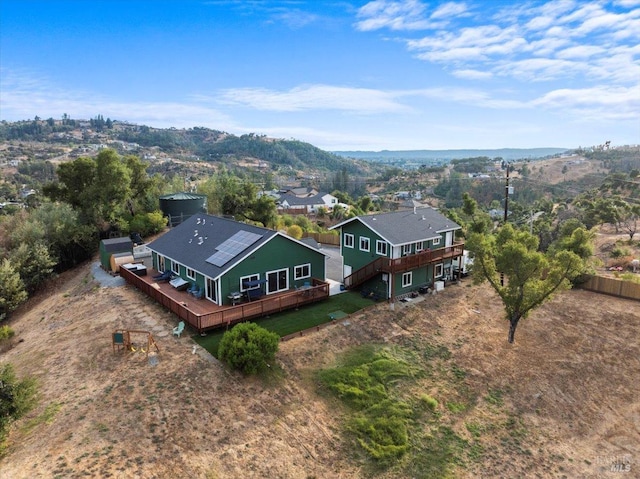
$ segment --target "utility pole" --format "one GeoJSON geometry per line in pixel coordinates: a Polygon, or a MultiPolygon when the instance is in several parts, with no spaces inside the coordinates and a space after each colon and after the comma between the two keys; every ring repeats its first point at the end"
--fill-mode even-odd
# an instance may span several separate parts
{"type": "Polygon", "coordinates": [[[507,221],[508,211],[509,187],[509,165],[507,162],[506,169],[506,177],[505,192],[505,196],[504,217],[504,223],[506,224],[507,221]]]}
{"type": "MultiPolygon", "coordinates": [[[[509,184],[509,162],[506,165],[506,176],[505,193],[504,216],[504,224],[508,223],[507,222],[508,214],[508,202],[510,189],[509,184]]],[[[501,286],[504,286],[504,274],[502,271],[500,274],[500,280],[501,286]]]]}

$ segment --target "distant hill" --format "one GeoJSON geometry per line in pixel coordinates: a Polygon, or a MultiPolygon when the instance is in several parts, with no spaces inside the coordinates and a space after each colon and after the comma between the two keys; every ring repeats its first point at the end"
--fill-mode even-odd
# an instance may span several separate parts
{"type": "Polygon", "coordinates": [[[177,158],[197,158],[210,162],[231,162],[252,159],[264,162],[272,167],[283,167],[301,171],[334,172],[346,169],[349,173],[362,174],[370,168],[368,163],[336,155],[301,141],[269,138],[263,135],[249,134],[238,136],[224,132],[201,127],[182,129],[171,128],[165,129],[151,127],[106,119],[99,116],[90,120],[76,120],[72,119],[54,120],[53,118],[14,122],[0,122],[0,141],[29,141],[68,146],[95,145],[104,145],[118,149],[123,147],[128,153],[140,154],[154,149],[177,158]]]}
{"type": "Polygon", "coordinates": [[[409,160],[418,161],[423,160],[431,162],[436,161],[447,162],[454,159],[485,157],[493,158],[500,157],[506,160],[533,159],[543,158],[560,154],[570,150],[567,148],[556,148],[547,147],[541,148],[518,149],[514,148],[490,149],[462,149],[440,150],[404,150],[392,151],[388,150],[376,151],[334,151],[335,154],[346,158],[363,159],[369,161],[380,161],[409,160]]]}

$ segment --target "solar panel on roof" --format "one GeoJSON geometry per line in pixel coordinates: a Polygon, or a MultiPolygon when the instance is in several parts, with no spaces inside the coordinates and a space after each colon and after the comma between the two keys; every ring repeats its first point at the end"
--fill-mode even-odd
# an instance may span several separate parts
{"type": "Polygon", "coordinates": [[[216,266],[221,267],[240,253],[260,239],[263,235],[241,230],[226,240],[216,248],[216,252],[205,261],[216,266]]]}

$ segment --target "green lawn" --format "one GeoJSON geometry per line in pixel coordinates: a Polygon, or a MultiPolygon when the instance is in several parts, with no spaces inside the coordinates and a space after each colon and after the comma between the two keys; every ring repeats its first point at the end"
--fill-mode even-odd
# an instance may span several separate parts
{"type": "MultiPolygon", "coordinates": [[[[252,321],[269,330],[275,332],[281,337],[331,321],[329,315],[334,312],[339,311],[350,314],[375,303],[370,298],[362,298],[359,292],[347,292],[330,297],[323,301],[301,307],[297,310],[291,310],[271,315],[267,318],[259,318],[252,321]]],[[[225,331],[224,329],[212,331],[203,337],[197,335],[193,337],[194,340],[217,358],[218,345],[225,331]]]]}

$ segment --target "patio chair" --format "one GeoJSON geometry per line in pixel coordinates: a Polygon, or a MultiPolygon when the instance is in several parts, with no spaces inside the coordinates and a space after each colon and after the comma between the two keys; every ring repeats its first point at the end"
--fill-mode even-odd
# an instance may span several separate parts
{"type": "Polygon", "coordinates": [[[156,281],[168,281],[171,279],[172,273],[171,271],[165,271],[165,272],[158,275],[153,276],[153,279],[156,281]]]}
{"type": "Polygon", "coordinates": [[[178,337],[179,338],[180,338],[182,333],[184,330],[185,325],[184,321],[180,321],[177,327],[173,328],[173,335],[178,337]]]}
{"type": "Polygon", "coordinates": [[[190,287],[186,290],[189,294],[193,294],[194,292],[198,290],[198,286],[196,282],[192,283],[190,287]]]}

